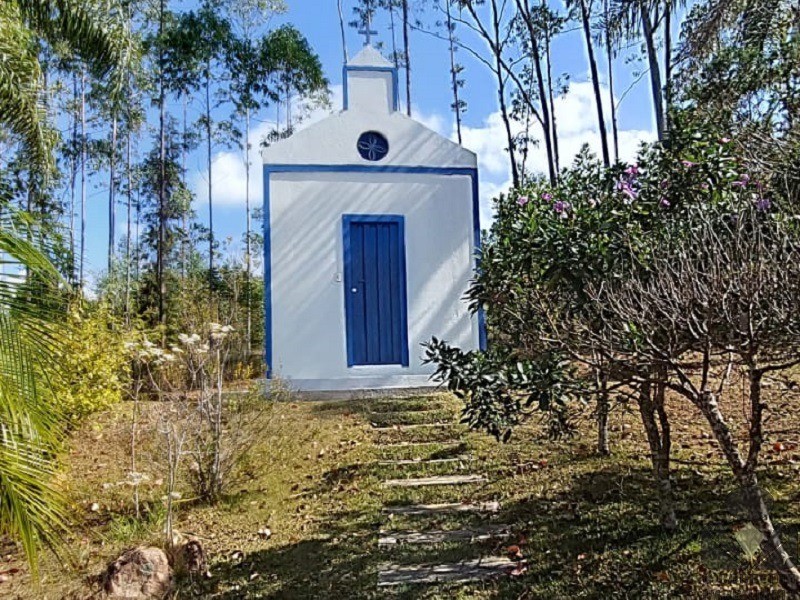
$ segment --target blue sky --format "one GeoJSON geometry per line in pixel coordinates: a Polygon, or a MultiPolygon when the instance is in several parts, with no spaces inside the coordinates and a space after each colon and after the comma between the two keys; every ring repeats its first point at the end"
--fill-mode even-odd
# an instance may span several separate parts
{"type": "MultiPolygon", "coordinates": [[[[466,84],[462,94],[468,105],[464,120],[464,145],[479,155],[484,227],[489,225],[491,197],[507,189],[509,180],[505,143],[498,112],[495,82],[490,71],[462,48],[456,58],[464,65],[466,84]]],[[[569,73],[569,93],[555,100],[563,167],[585,142],[599,150],[596,116],[582,35],[575,30],[559,37],[553,45],[553,74],[569,73]]],[[[446,136],[455,138],[449,81],[449,56],[446,42],[421,31],[412,31],[412,108],[414,117],[446,136]]],[[[303,33],[320,57],[332,91],[332,110],[341,110],[342,51],[336,0],[286,0],[290,11],[273,19],[270,26],[290,22],[303,33]]],[[[638,53],[635,47],[618,57],[614,68],[616,101],[619,105],[621,154],[623,159],[631,157],[641,141],[654,138],[647,76],[639,77],[643,68],[641,61],[629,61],[625,59],[638,53]]],[[[215,208],[215,234],[220,240],[230,238],[233,253],[239,249],[245,221],[244,199],[245,193],[243,156],[237,150],[218,145],[214,151],[213,167],[215,208]]],[[[88,195],[87,269],[93,279],[105,268],[108,222],[104,176],[100,175],[88,195]]],[[[269,107],[255,115],[251,157],[251,203],[258,206],[261,201],[261,173],[257,147],[261,136],[272,128],[276,108],[269,107]]],[[[201,148],[190,157],[187,177],[196,196],[195,206],[199,222],[207,223],[207,175],[205,153],[201,148]]],[[[458,26],[457,34],[462,42],[484,55],[488,50],[465,26],[458,26]]],[[[387,17],[374,23],[385,54],[391,53],[391,37],[387,17]]],[[[348,49],[351,57],[363,46],[363,38],[348,27],[348,49]]],[[[435,30],[438,17],[429,11],[416,13],[429,30],[435,30]]],[[[533,150],[531,165],[545,169],[543,148],[533,150]]],[[[124,233],[124,207],[119,207],[117,219],[119,235],[124,233]]],[[[306,125],[323,118],[328,111],[315,110],[306,121],[306,125]]],[[[172,2],[173,10],[193,8],[194,2],[172,2]]],[[[601,78],[606,81],[605,56],[600,53],[601,78]]],[[[191,118],[198,116],[200,109],[199,105],[189,109],[191,118]]],[[[551,8],[564,10],[563,2],[550,2],[551,8]]],[[[157,125],[157,115],[153,112],[150,127],[157,125]]],[[[605,86],[607,111],[611,101],[605,86]]],[[[346,9],[351,9],[353,2],[345,0],[346,9]]],[[[218,118],[225,117],[227,111],[219,110],[218,118]]],[[[404,92],[400,100],[405,107],[404,92]]]]}

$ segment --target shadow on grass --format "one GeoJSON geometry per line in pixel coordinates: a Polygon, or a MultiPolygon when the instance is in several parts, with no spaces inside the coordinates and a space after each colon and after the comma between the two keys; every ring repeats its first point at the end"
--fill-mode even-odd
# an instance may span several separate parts
{"type": "MultiPolygon", "coordinates": [[[[676,497],[680,526],[676,532],[666,533],[658,526],[658,502],[647,463],[612,458],[603,460],[579,455],[569,463],[577,468],[565,474],[556,464],[535,475],[563,479],[543,494],[532,492],[526,477],[504,476],[503,488],[516,490],[491,522],[509,525],[521,544],[528,561],[528,573],[520,579],[499,578],[472,586],[444,585],[411,587],[393,592],[392,598],[594,598],[731,598],[776,599],[788,597],[777,586],[776,579],[759,561],[745,562],[732,534],[737,519],[725,509],[725,476],[714,477],[683,469],[676,472],[676,497]]],[[[434,546],[404,547],[388,554],[377,549],[378,531],[388,523],[378,508],[385,497],[367,462],[338,466],[326,472],[309,492],[320,495],[341,494],[347,509],[326,512],[306,539],[279,546],[274,541],[266,548],[240,557],[233,555],[215,563],[212,581],[187,584],[186,596],[231,600],[244,598],[331,599],[384,598],[389,593],[376,587],[381,563],[392,559],[407,564],[476,558],[487,553],[502,554],[502,544],[440,548],[434,546]]],[[[316,409],[326,417],[363,416],[369,412],[369,401],[319,404],[316,409]]],[[[472,527],[480,524],[475,514],[458,514],[436,520],[436,528],[472,527]]],[[[780,501],[773,506],[777,523],[792,509],[791,501],[780,501]]],[[[795,519],[781,533],[797,540],[800,524],[795,519]]],[[[466,448],[433,450],[429,457],[447,457],[466,448]]],[[[424,527],[424,520],[410,520],[414,527],[424,527]]]]}

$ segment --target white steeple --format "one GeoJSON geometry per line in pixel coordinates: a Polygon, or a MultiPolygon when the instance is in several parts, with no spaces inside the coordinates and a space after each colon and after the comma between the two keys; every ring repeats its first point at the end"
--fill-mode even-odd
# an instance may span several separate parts
{"type": "Polygon", "coordinates": [[[395,112],[398,108],[398,76],[396,67],[385,58],[372,45],[367,45],[344,66],[344,109],[370,112],[387,113],[395,112]]]}

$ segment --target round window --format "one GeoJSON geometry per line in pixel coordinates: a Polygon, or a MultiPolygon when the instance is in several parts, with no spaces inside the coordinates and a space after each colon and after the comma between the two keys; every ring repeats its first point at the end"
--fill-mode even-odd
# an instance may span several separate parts
{"type": "Polygon", "coordinates": [[[377,132],[371,131],[361,134],[357,143],[357,149],[361,157],[369,161],[379,161],[387,155],[389,150],[389,143],[385,136],[377,132]]]}

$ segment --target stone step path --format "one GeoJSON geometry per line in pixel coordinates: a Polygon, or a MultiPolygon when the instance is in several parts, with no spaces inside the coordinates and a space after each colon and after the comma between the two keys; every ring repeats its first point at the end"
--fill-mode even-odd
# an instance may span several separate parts
{"type": "Polygon", "coordinates": [[[385,514],[394,515],[419,516],[438,515],[450,513],[497,513],[500,509],[500,504],[496,502],[474,504],[468,503],[449,503],[427,504],[399,505],[385,506],[382,510],[385,514]]]}
{"type": "MultiPolygon", "coordinates": [[[[449,471],[445,465],[453,465],[453,470],[459,470],[464,463],[474,459],[469,453],[452,456],[437,454],[463,446],[463,441],[457,438],[464,427],[456,422],[442,422],[442,410],[408,412],[405,417],[402,411],[382,410],[370,413],[372,429],[376,435],[394,433],[391,443],[378,443],[379,448],[431,448],[431,458],[410,458],[382,459],[375,462],[383,466],[438,466],[438,471],[449,471]],[[391,424],[380,424],[381,417],[399,421],[391,424]],[[405,432],[412,441],[401,441],[405,432]],[[432,413],[422,417],[426,411],[432,413]]],[[[465,583],[510,573],[521,568],[520,563],[506,557],[486,556],[441,564],[383,564],[379,570],[377,586],[381,588],[418,584],[465,583]]],[[[491,539],[508,537],[510,533],[507,526],[450,529],[380,530],[377,548],[385,550],[402,545],[408,547],[453,543],[462,543],[466,546],[491,539]]],[[[385,505],[381,511],[389,519],[399,516],[441,516],[465,514],[487,514],[499,512],[500,507],[498,502],[471,503],[459,502],[430,504],[424,503],[397,505],[385,505]]],[[[439,486],[457,486],[487,483],[487,477],[481,474],[467,473],[454,473],[443,475],[399,478],[387,478],[382,484],[382,488],[433,488],[439,486]]]]}
{"type": "Polygon", "coordinates": [[[421,465],[430,465],[468,462],[474,460],[474,457],[467,455],[461,455],[456,457],[435,459],[425,459],[421,458],[415,459],[387,460],[381,460],[377,461],[377,464],[383,466],[398,466],[421,465]]]}
{"type": "Polygon", "coordinates": [[[433,423],[422,423],[400,424],[381,426],[373,423],[372,426],[374,431],[380,433],[385,432],[405,431],[423,429],[444,429],[450,427],[455,427],[459,424],[448,422],[437,422],[433,423]]]}
{"type": "Polygon", "coordinates": [[[521,564],[504,557],[485,557],[477,559],[448,564],[432,565],[385,565],[378,573],[378,587],[387,587],[416,584],[451,583],[465,583],[479,580],[498,575],[509,574],[521,564]]]}
{"type": "Polygon", "coordinates": [[[384,448],[415,447],[432,446],[434,445],[439,446],[439,451],[444,451],[460,446],[462,442],[454,440],[440,442],[436,441],[432,442],[430,441],[414,442],[403,441],[399,442],[383,443],[379,444],[379,447],[384,448]]]}
{"type": "Polygon", "coordinates": [[[383,482],[383,487],[402,487],[407,488],[433,486],[464,485],[467,484],[484,483],[488,480],[482,475],[445,475],[443,476],[437,476],[417,478],[394,479],[390,479],[383,482]]]}
{"type": "Polygon", "coordinates": [[[478,541],[505,538],[511,534],[507,526],[496,526],[490,529],[472,530],[465,529],[454,530],[412,531],[405,532],[381,531],[378,543],[378,547],[391,547],[399,545],[413,545],[436,544],[461,541],[473,543],[478,541]]]}

